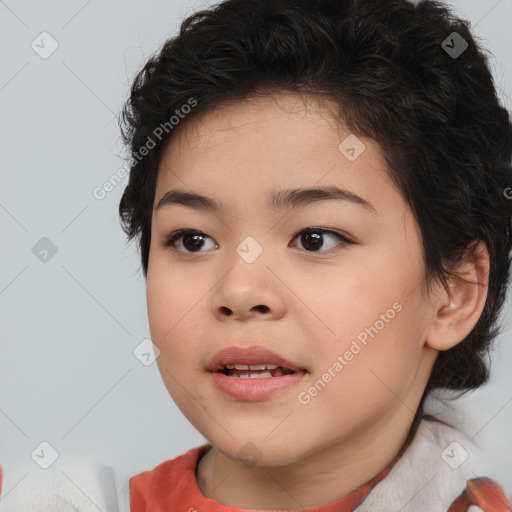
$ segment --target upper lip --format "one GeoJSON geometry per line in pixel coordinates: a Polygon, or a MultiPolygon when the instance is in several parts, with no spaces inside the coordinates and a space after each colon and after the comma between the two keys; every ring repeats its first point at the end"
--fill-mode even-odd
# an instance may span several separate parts
{"type": "Polygon", "coordinates": [[[233,346],[221,350],[214,355],[207,368],[210,372],[217,372],[229,364],[252,364],[265,363],[275,365],[295,371],[301,371],[302,368],[286,360],[267,348],[261,346],[239,347],[233,346]]]}

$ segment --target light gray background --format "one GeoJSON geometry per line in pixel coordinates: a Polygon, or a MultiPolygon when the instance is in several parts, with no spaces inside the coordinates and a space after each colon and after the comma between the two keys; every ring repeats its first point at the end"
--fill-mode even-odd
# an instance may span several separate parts
{"type": "MultiPolygon", "coordinates": [[[[136,475],[205,441],[179,412],[166,391],[155,364],[145,367],[133,354],[134,349],[150,334],[146,315],[145,288],[135,247],[126,245],[116,212],[126,179],[102,200],[95,199],[92,191],[110,178],[124,164],[116,117],[126,99],[133,75],[167,38],[176,34],[182,18],[208,3],[185,0],[111,1],[88,0],[29,2],[10,0],[0,3],[0,220],[1,254],[0,277],[0,460],[5,472],[3,495],[20,490],[43,471],[30,457],[43,440],[51,444],[60,456],[48,472],[72,460],[103,462],[136,475]],[[58,42],[58,49],[45,60],[30,46],[44,30],[58,42]],[[57,253],[44,264],[32,253],[32,248],[44,236],[57,246],[57,253]]],[[[492,383],[459,402],[474,419],[476,427],[471,433],[487,453],[503,486],[512,494],[512,353],[511,332],[507,328],[495,346],[492,383]]],[[[451,2],[462,16],[469,19],[493,55],[491,62],[503,103],[511,110],[512,71],[511,50],[512,0],[459,0],[451,2]]],[[[510,306],[507,302],[502,320],[509,325],[510,306]]]]}

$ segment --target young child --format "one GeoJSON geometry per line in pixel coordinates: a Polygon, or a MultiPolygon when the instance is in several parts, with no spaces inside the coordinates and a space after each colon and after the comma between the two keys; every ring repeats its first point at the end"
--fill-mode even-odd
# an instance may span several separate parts
{"type": "MultiPolygon", "coordinates": [[[[459,20],[441,2],[397,0],[227,0],[184,21],[179,35],[166,43],[137,76],[123,114],[123,137],[131,152],[131,178],[120,203],[120,215],[129,239],[138,238],[147,291],[148,311],[152,340],[159,351],[157,362],[166,387],[181,411],[209,442],[153,469],[110,485],[117,510],[137,512],[272,510],[446,512],[504,512],[512,509],[508,498],[480,459],[479,449],[461,430],[427,413],[425,405],[435,392],[475,390],[489,379],[485,357],[498,332],[496,323],[506,295],[512,243],[512,126],[508,112],[500,105],[483,50],[476,45],[466,22],[459,20]]],[[[106,482],[98,482],[96,504],[108,493],[106,482]]]]}

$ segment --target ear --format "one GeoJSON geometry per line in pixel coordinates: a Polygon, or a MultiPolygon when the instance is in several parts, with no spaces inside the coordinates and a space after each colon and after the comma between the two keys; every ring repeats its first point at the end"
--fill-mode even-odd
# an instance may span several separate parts
{"type": "Polygon", "coordinates": [[[462,341],[472,330],[478,321],[485,305],[488,289],[490,262],[489,254],[485,243],[481,240],[475,247],[454,270],[453,274],[449,279],[449,289],[447,290],[441,285],[442,290],[433,301],[433,317],[425,341],[427,346],[439,351],[448,350],[462,341]]]}

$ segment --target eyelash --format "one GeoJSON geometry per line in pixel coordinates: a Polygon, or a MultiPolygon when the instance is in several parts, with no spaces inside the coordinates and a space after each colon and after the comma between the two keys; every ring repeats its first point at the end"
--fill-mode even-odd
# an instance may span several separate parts
{"type": "MultiPolygon", "coordinates": [[[[174,252],[182,254],[198,254],[205,251],[187,252],[179,250],[174,247],[175,242],[186,235],[197,235],[203,237],[212,238],[204,233],[196,230],[186,229],[182,229],[169,234],[164,240],[164,246],[174,252]]],[[[300,235],[304,233],[328,234],[338,238],[342,247],[349,245],[355,245],[355,242],[348,239],[339,233],[335,231],[322,228],[309,227],[301,230],[293,236],[292,240],[294,240],[300,235]]],[[[326,251],[305,251],[313,254],[318,253],[322,254],[336,251],[341,249],[332,248],[326,251]]]]}

